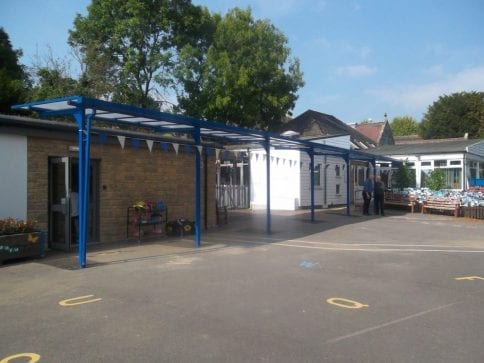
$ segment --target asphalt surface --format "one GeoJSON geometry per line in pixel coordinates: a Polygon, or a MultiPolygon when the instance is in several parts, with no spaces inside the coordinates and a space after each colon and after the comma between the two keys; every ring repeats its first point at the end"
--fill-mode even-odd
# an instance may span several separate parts
{"type": "Polygon", "coordinates": [[[444,216],[387,211],[387,217],[346,216],[340,211],[317,212],[317,221],[311,224],[308,212],[286,213],[273,212],[271,235],[265,235],[265,213],[257,212],[230,213],[229,224],[202,234],[202,248],[194,249],[190,239],[177,239],[88,247],[88,268],[78,270],[74,255],[52,253],[44,259],[16,261],[0,267],[0,363],[16,362],[314,362],[484,362],[484,221],[444,216]]]}

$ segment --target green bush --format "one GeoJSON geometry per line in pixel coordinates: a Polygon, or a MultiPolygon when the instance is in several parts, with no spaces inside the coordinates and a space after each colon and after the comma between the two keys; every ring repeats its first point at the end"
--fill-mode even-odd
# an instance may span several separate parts
{"type": "Polygon", "coordinates": [[[445,173],[440,169],[433,169],[435,170],[431,171],[425,180],[425,187],[429,188],[430,190],[435,191],[442,189],[445,187],[445,173]]]}

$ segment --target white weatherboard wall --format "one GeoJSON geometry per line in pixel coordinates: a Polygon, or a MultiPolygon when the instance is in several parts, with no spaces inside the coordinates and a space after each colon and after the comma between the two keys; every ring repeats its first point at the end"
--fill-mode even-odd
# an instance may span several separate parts
{"type": "Polygon", "coordinates": [[[0,135],[0,218],[4,218],[11,217],[25,220],[27,216],[27,138],[23,136],[11,135],[0,135]]]}
{"type": "MultiPolygon", "coordinates": [[[[300,152],[291,150],[271,150],[270,155],[271,189],[271,209],[280,210],[294,210],[300,207],[300,197],[299,193],[300,187],[300,152]]],[[[266,157],[266,152],[262,149],[251,151],[251,209],[265,209],[267,198],[266,157]]]]}
{"type": "MultiPolygon", "coordinates": [[[[270,162],[271,168],[271,209],[278,210],[293,210],[310,207],[310,159],[306,152],[287,150],[271,150],[270,162]]],[[[315,205],[326,207],[333,205],[341,205],[346,203],[346,174],[343,159],[338,157],[315,156],[315,166],[320,166],[320,185],[315,185],[315,205]],[[337,164],[340,170],[340,176],[336,175],[336,169],[337,164]]],[[[266,155],[264,150],[260,149],[251,151],[251,209],[265,209],[267,192],[266,177],[266,155]]]]}

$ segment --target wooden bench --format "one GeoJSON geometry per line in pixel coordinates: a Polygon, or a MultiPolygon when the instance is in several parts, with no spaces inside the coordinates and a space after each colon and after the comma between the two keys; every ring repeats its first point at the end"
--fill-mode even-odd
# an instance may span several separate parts
{"type": "Polygon", "coordinates": [[[423,202],[422,209],[422,213],[428,212],[430,210],[445,211],[449,211],[453,212],[454,216],[457,217],[459,216],[460,208],[460,199],[442,198],[430,198],[423,202]]]}
{"type": "Polygon", "coordinates": [[[399,193],[390,192],[386,192],[385,194],[384,201],[385,205],[395,205],[409,207],[411,208],[411,212],[414,213],[414,210],[417,203],[416,204],[416,199],[415,195],[411,194],[399,193]]]}

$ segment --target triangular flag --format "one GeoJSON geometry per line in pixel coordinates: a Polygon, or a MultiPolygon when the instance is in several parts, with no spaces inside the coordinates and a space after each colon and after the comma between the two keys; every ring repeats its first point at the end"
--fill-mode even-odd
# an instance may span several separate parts
{"type": "Polygon", "coordinates": [[[230,153],[228,150],[225,150],[224,153],[224,160],[225,160],[229,159],[230,153]]]}
{"type": "Polygon", "coordinates": [[[118,140],[119,141],[122,148],[123,150],[125,146],[125,141],[126,137],[124,136],[117,136],[118,140]]]}
{"type": "Polygon", "coordinates": [[[138,150],[140,146],[140,139],[134,138],[132,138],[131,141],[131,143],[135,150],[138,150]]]}
{"type": "Polygon", "coordinates": [[[99,143],[102,145],[104,145],[107,139],[108,135],[105,133],[101,133],[98,135],[99,139],[99,143]]]}
{"type": "Polygon", "coordinates": [[[184,148],[185,152],[187,155],[191,153],[191,146],[189,145],[184,145],[184,148]]]}
{"type": "Polygon", "coordinates": [[[203,146],[202,145],[198,145],[196,146],[200,155],[202,155],[203,146]]]}
{"type": "Polygon", "coordinates": [[[153,146],[154,141],[152,140],[145,140],[147,144],[148,148],[150,152],[151,153],[153,146]]]}
{"type": "Polygon", "coordinates": [[[163,151],[167,152],[169,147],[169,144],[164,142],[161,142],[160,145],[163,151]]]}
{"type": "Polygon", "coordinates": [[[205,150],[206,156],[210,157],[212,154],[213,149],[211,148],[206,147],[205,150]]]}
{"type": "Polygon", "coordinates": [[[216,160],[219,160],[220,153],[220,149],[215,149],[216,160]]]}
{"type": "Polygon", "coordinates": [[[172,145],[177,155],[178,155],[179,144],[176,143],[172,143],[172,145]]]}

